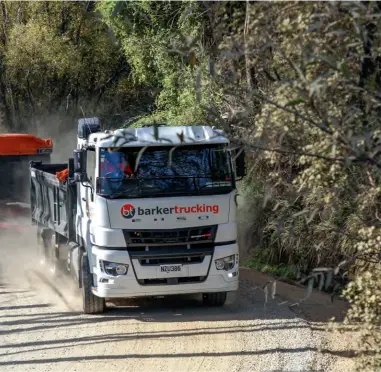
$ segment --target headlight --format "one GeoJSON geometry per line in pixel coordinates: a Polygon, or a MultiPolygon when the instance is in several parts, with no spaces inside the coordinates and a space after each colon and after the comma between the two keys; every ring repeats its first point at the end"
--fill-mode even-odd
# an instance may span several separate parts
{"type": "Polygon", "coordinates": [[[228,271],[234,268],[235,265],[238,264],[238,254],[229,256],[219,259],[215,260],[216,269],[219,270],[224,270],[228,271]]]}
{"type": "Polygon", "coordinates": [[[114,276],[118,276],[125,275],[127,274],[129,265],[127,264],[116,263],[107,261],[99,260],[101,271],[109,275],[114,276]]]}

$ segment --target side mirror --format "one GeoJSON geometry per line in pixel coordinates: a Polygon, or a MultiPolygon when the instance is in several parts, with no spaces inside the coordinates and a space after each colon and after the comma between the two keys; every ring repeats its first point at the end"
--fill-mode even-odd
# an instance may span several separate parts
{"type": "Polygon", "coordinates": [[[247,172],[245,158],[245,153],[243,149],[239,149],[237,154],[236,157],[235,161],[236,169],[236,175],[239,180],[246,176],[247,172]]]}
{"type": "Polygon", "coordinates": [[[87,181],[86,167],[86,163],[87,159],[86,160],[87,152],[84,150],[80,149],[76,149],[75,151],[74,149],[74,178],[76,182],[83,182],[87,181]]]}

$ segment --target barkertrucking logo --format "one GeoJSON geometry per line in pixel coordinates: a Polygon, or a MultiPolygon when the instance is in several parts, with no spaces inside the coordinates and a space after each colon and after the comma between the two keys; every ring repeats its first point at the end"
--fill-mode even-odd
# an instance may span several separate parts
{"type": "Polygon", "coordinates": [[[121,209],[121,213],[123,217],[129,219],[133,218],[137,214],[138,216],[149,215],[160,215],[183,214],[204,213],[208,213],[219,214],[219,205],[214,205],[198,204],[191,206],[184,206],[164,207],[144,208],[139,207],[135,208],[132,204],[125,204],[121,209]]]}

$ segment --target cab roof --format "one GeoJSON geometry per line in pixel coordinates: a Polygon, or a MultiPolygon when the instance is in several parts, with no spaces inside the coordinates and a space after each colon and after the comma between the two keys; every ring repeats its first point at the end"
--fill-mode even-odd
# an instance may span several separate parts
{"type": "Polygon", "coordinates": [[[156,128],[152,127],[134,128],[127,128],[106,132],[100,132],[91,134],[88,139],[88,145],[92,145],[100,147],[129,147],[152,146],[190,145],[195,144],[199,145],[204,144],[226,144],[230,143],[223,131],[209,126],[162,126],[157,128],[158,131],[155,136],[156,128]]]}
{"type": "Polygon", "coordinates": [[[44,139],[28,134],[15,134],[0,134],[0,156],[25,155],[31,155],[51,153],[53,148],[53,144],[52,139],[44,139]]]}

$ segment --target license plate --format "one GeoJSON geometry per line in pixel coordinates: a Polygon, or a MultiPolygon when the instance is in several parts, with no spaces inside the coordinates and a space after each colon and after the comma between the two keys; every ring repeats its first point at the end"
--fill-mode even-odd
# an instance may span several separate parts
{"type": "Polygon", "coordinates": [[[179,273],[180,274],[182,270],[182,265],[164,265],[160,266],[160,273],[167,274],[179,273]]]}

